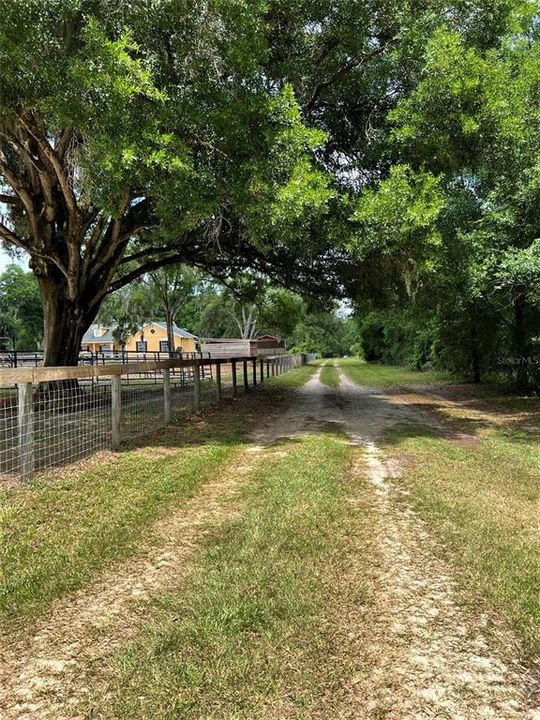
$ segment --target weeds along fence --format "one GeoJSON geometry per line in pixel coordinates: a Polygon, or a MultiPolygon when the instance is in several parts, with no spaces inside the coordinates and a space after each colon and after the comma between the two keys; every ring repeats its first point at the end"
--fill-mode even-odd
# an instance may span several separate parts
{"type": "Polygon", "coordinates": [[[202,358],[128,364],[46,368],[34,367],[0,370],[0,476],[5,480],[28,479],[38,472],[68,464],[104,449],[118,449],[121,443],[149,433],[213,402],[220,402],[227,396],[232,397],[294,367],[305,364],[306,358],[301,355],[279,355],[265,358],[244,357],[221,359],[202,358]]]}

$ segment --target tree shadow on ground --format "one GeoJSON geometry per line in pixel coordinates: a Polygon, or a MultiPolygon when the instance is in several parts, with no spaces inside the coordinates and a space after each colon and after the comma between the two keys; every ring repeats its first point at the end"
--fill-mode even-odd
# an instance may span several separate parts
{"type": "MultiPolygon", "coordinates": [[[[534,424],[540,421],[540,398],[502,397],[489,388],[489,397],[471,398],[469,386],[464,393],[459,389],[452,392],[451,402],[459,405],[448,404],[449,397],[430,392],[428,396],[415,386],[389,389],[380,388],[366,393],[361,398],[380,415],[391,415],[397,404],[404,404],[411,413],[410,419],[399,421],[401,437],[405,431],[412,437],[430,436],[444,438],[462,445],[473,445],[492,431],[504,433],[510,442],[535,442],[538,438],[540,428],[534,424]]],[[[168,426],[162,426],[148,433],[129,440],[122,446],[124,451],[156,448],[174,448],[215,444],[253,443],[258,441],[252,434],[255,429],[263,434],[282,414],[292,396],[289,389],[262,385],[256,391],[243,392],[235,397],[229,396],[218,406],[209,406],[194,414],[186,407],[185,415],[168,426]]],[[[320,420],[306,425],[299,433],[330,433],[347,435],[346,426],[339,421],[320,420]]],[[[323,398],[323,406],[344,410],[350,400],[338,396],[323,398]]],[[[279,441],[291,439],[286,434],[279,441]]],[[[279,439],[275,439],[267,444],[274,445],[279,439]]],[[[326,392],[338,391],[329,387],[326,392]]]]}
{"type": "Polygon", "coordinates": [[[461,393],[452,392],[451,405],[446,394],[442,395],[429,393],[428,399],[413,390],[412,394],[393,393],[389,396],[395,401],[402,400],[413,412],[418,413],[418,422],[412,422],[410,432],[413,437],[425,423],[431,436],[446,438],[462,444],[474,444],[491,432],[505,437],[509,442],[530,443],[540,440],[540,398],[526,398],[502,396],[491,390],[490,397],[472,398],[468,391],[463,401],[461,393]]]}
{"type": "Polygon", "coordinates": [[[127,441],[122,445],[122,450],[134,450],[151,446],[172,448],[214,444],[236,444],[241,441],[254,442],[249,435],[253,430],[255,425],[259,427],[269,425],[276,419],[291,396],[290,391],[268,386],[254,392],[244,392],[235,397],[226,397],[220,405],[209,405],[195,413],[187,406],[184,416],[177,418],[169,425],[163,426],[127,441]]]}

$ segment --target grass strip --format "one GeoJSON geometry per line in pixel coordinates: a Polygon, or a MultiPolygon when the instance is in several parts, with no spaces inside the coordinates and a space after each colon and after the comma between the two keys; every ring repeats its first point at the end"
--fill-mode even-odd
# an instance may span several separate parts
{"type": "Polygon", "coordinates": [[[176,448],[166,456],[157,454],[156,460],[135,451],[124,452],[109,462],[96,464],[93,471],[84,472],[75,483],[68,478],[52,483],[43,480],[26,489],[3,495],[0,507],[1,534],[0,565],[0,615],[3,624],[26,621],[46,610],[55,598],[77,588],[96,571],[135,552],[144,538],[146,528],[167,509],[193,494],[204,483],[211,479],[217,467],[229,460],[238,446],[236,438],[232,437],[228,441],[211,443],[196,448],[176,448]]]}
{"type": "Polygon", "coordinates": [[[338,371],[334,364],[327,364],[322,367],[320,375],[320,379],[322,383],[328,386],[337,387],[340,383],[340,376],[338,371]]]}
{"type": "Polygon", "coordinates": [[[276,387],[284,389],[295,389],[300,387],[306,383],[318,369],[316,365],[310,363],[293,369],[292,369],[279,376],[270,377],[267,381],[265,378],[265,383],[269,384],[276,387]]]}
{"type": "Polygon", "coordinates": [[[356,358],[339,359],[339,366],[350,380],[356,384],[377,387],[386,387],[416,384],[434,384],[448,381],[448,377],[440,373],[429,371],[418,372],[404,367],[378,364],[372,364],[356,358]]]}
{"type": "Polygon", "coordinates": [[[0,625],[7,629],[16,629],[48,610],[55,599],[80,587],[101,570],[138,552],[148,539],[147,528],[170,509],[191,496],[242,448],[247,431],[260,419],[261,409],[275,408],[286,398],[288,389],[302,385],[317,368],[306,366],[288,372],[249,395],[206,411],[198,419],[183,418],[182,423],[163,428],[158,433],[137,440],[121,452],[100,454],[72,467],[60,468],[16,489],[0,492],[0,625]]]}
{"type": "Polygon", "coordinates": [[[404,426],[389,433],[387,449],[390,454],[397,450],[411,461],[401,480],[409,491],[418,511],[448,548],[450,556],[463,570],[468,589],[467,596],[472,603],[481,596],[509,618],[523,641],[526,654],[531,657],[540,653],[540,448],[537,442],[526,434],[500,428],[487,431],[486,437],[463,443],[435,436],[424,428],[404,426]]]}
{"type": "Polygon", "coordinates": [[[246,508],[241,516],[229,521],[211,537],[182,593],[168,595],[150,608],[153,618],[140,640],[118,653],[108,672],[99,667],[98,680],[106,685],[106,698],[95,694],[90,717],[149,719],[216,718],[310,717],[310,709],[327,691],[335,671],[328,625],[319,618],[334,587],[325,580],[325,572],[342,550],[342,531],[351,510],[343,498],[342,481],[347,474],[354,450],[335,435],[321,434],[282,442],[259,463],[245,491],[246,508]]]}
{"type": "Polygon", "coordinates": [[[100,454],[72,467],[60,468],[53,474],[42,475],[31,483],[0,493],[0,626],[7,630],[22,626],[49,609],[55,599],[81,586],[101,570],[140,551],[148,540],[148,529],[154,521],[192,495],[242,448],[246,433],[260,418],[261,408],[277,408],[287,395],[283,389],[268,387],[239,400],[229,400],[221,406],[145,437],[121,452],[100,454]]]}

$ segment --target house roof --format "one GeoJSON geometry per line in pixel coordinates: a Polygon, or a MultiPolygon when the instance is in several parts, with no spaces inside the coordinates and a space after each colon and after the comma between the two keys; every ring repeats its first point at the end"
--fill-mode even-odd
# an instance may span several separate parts
{"type": "Polygon", "coordinates": [[[110,343],[115,343],[114,339],[112,335],[112,330],[114,326],[105,329],[105,333],[101,335],[97,335],[96,332],[99,328],[103,329],[103,327],[98,324],[92,324],[85,333],[82,339],[82,344],[95,343],[101,343],[105,344],[110,343]]]}
{"type": "MultiPolygon", "coordinates": [[[[112,333],[115,326],[114,324],[106,328],[104,326],[97,324],[92,324],[85,333],[82,339],[82,344],[96,343],[109,344],[115,343],[112,333]],[[95,333],[100,329],[105,329],[105,333],[100,335],[95,333]]],[[[173,327],[175,336],[179,338],[188,339],[197,339],[197,337],[189,332],[185,329],[174,325],[173,327]]],[[[149,322],[142,327],[146,328],[152,325],[156,325],[165,330],[167,327],[165,322],[149,322]]]]}

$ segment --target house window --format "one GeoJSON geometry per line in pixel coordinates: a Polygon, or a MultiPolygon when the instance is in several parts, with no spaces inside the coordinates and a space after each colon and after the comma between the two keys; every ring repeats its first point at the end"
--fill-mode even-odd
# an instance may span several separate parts
{"type": "Polygon", "coordinates": [[[160,352],[169,352],[169,344],[168,340],[164,340],[160,341],[160,352]]]}
{"type": "Polygon", "coordinates": [[[136,344],[136,351],[140,353],[146,353],[147,351],[147,342],[145,341],[137,341],[136,344]]]}

